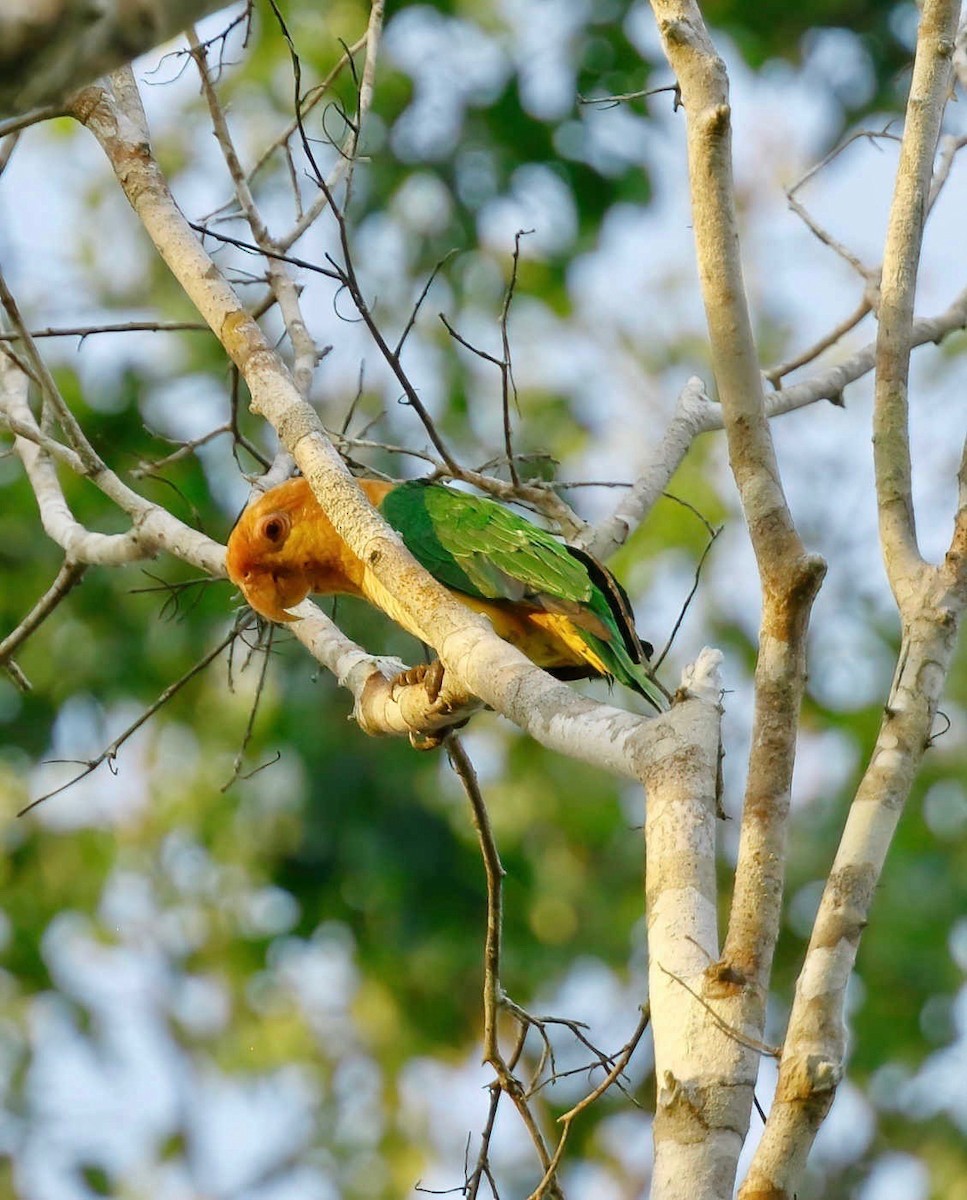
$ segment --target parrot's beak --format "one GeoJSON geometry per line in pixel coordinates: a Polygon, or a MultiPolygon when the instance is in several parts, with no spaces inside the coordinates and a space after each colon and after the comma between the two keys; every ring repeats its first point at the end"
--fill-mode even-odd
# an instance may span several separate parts
{"type": "Polygon", "coordinates": [[[263,571],[250,571],[236,581],[246,601],[260,615],[274,622],[287,623],[298,619],[287,611],[302,601],[308,595],[309,587],[300,577],[276,575],[263,571]]]}

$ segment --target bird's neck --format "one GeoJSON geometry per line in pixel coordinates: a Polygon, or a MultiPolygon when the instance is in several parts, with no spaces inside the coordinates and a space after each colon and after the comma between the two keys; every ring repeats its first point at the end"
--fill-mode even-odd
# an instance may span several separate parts
{"type": "MultiPolygon", "coordinates": [[[[322,594],[334,594],[338,593],[362,596],[366,594],[364,580],[367,574],[364,564],[350,549],[344,540],[336,531],[328,517],[324,514],[306,484],[307,503],[316,509],[312,520],[301,527],[311,531],[312,545],[305,557],[307,570],[311,581],[312,591],[322,594]]],[[[394,485],[383,481],[358,478],[357,484],[373,505],[377,507],[394,485]]]]}

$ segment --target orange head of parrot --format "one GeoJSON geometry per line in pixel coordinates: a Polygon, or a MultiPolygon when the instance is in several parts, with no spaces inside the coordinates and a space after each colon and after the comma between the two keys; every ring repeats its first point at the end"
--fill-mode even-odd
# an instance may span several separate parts
{"type": "Polygon", "coordinates": [[[309,594],[310,584],[304,572],[294,568],[291,557],[284,551],[292,529],[292,516],[283,508],[262,512],[258,511],[262,505],[261,500],[243,514],[230,535],[227,548],[226,565],[230,579],[239,587],[246,601],[256,612],[272,621],[285,622],[295,619],[285,610],[301,602],[309,594]]]}
{"type": "Polygon", "coordinates": [[[256,612],[272,621],[287,622],[295,619],[287,610],[300,603],[310,592],[358,594],[358,581],[362,566],[338,536],[316,501],[304,478],[294,478],[268,491],[243,512],[228,538],[226,564],[229,577],[240,589],[245,599],[256,612]]]}

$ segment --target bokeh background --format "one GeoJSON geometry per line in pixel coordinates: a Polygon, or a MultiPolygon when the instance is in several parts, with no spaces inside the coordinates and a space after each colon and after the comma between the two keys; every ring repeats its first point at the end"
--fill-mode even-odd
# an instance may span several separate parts
{"type": "MultiPolygon", "coordinates": [[[[99,771],[19,820],[16,810],[71,775],[66,759],[90,759],[228,630],[238,598],[225,581],[190,590],[174,605],[156,583],[191,577],[179,562],[93,570],[17,657],[34,688],[25,696],[0,674],[0,1193],[32,1200],[84,1200],[93,1196],[283,1200],[388,1198],[459,1186],[486,1116],[488,1072],[479,1065],[485,882],[465,800],[443,757],[366,737],[347,721],[349,698],[283,633],[277,634],[242,775],[229,788],[263,661],[237,649],[188,685],[99,771]]],[[[514,437],[534,473],[567,483],[631,481],[690,374],[710,378],[689,226],[682,119],[668,93],[616,103],[592,102],[670,84],[648,7],[619,0],[459,1],[390,7],[349,213],[356,266],[384,329],[397,335],[432,266],[452,249],[409,339],[405,366],[443,432],[470,466],[501,455],[500,387],[495,370],[452,343],[436,314],[494,354],[516,231],[527,228],[509,329],[520,398],[514,437]]],[[[849,1074],[816,1146],[801,1200],[967,1198],[967,747],[967,664],[961,654],[943,708],[951,726],[930,750],[889,859],[851,989],[849,1074]]],[[[883,0],[788,5],[722,0],[704,6],[730,70],[747,281],[765,369],[810,345],[859,304],[863,280],[790,212],[784,191],[854,130],[898,131],[915,34],[917,7],[883,0]]],[[[504,986],[526,1007],[586,1021],[596,1043],[614,1052],[634,1029],[645,986],[640,794],[592,770],[553,756],[489,713],[466,730],[507,870],[504,986]]],[[[788,893],[767,1036],[779,1041],[819,893],[892,676],[898,627],[876,546],[868,378],[847,388],[843,408],[824,403],[775,422],[781,468],[804,537],[831,565],[813,620],[810,679],[795,786],[788,893]]],[[[0,181],[0,257],[31,327],[195,318],[124,202],[93,139],[65,120],[27,129],[0,181]]],[[[223,351],[208,333],[131,332],[42,342],[59,384],[98,450],[124,475],[227,420],[231,385],[223,351]]],[[[704,643],[726,652],[726,813],[721,832],[722,898],[727,903],[747,745],[758,607],[754,568],[719,435],[696,442],[671,490],[723,528],[663,672],[668,684],[704,643]]],[[[314,397],[328,424],[356,435],[421,451],[427,439],[348,305],[319,274],[300,274],[311,332],[332,349],[317,372],[314,397]]],[[[918,522],[925,551],[941,556],[950,532],[964,415],[967,338],[916,351],[911,394],[918,522]]],[[[158,156],[187,215],[199,220],[231,197],[192,65],[169,47],[136,64],[158,156]]],[[[643,1045],[629,1068],[632,1096],[608,1095],[575,1126],[564,1180],[571,1196],[620,1200],[648,1192],[652,1061],[643,1045]]],[[[662,646],[689,589],[708,534],[686,505],[665,498],[612,562],[633,595],[643,635],[662,646]]],[[[292,63],[271,11],[260,4],[246,45],[238,28],[227,40],[219,87],[242,158],[250,165],[292,113],[292,63]]],[[[898,149],[891,138],[855,140],[803,188],[799,199],[872,270],[878,262],[898,149]]],[[[0,636],[12,629],[59,568],[18,462],[0,439],[0,636]]],[[[136,485],[212,536],[223,540],[249,489],[225,436],[136,485]]],[[[930,221],[917,312],[939,313],[967,282],[967,170],[958,161],[930,221]]],[[[284,10],[309,85],[322,77],[369,17],[355,0],[319,6],[294,0],[284,10]]],[[[502,1197],[524,1196],[539,1178],[526,1135],[506,1105],[491,1148],[502,1197]]],[[[371,611],[340,601],[336,619],[364,645],[416,661],[420,650],[371,611]]],[[[330,163],[353,82],[344,79],[308,123],[321,161],[330,163]]],[[[292,220],[289,174],[281,161],[258,176],[257,197],[275,229],[292,220]]],[[[78,517],[103,531],[125,526],[94,488],[64,478],[78,517]]],[[[578,1072],[544,1093],[550,1116],[572,1105],[596,1077],[578,1072]]],[[[421,461],[375,449],[355,451],[356,461],[399,475],[421,473],[421,461]]],[[[323,217],[294,249],[318,262],[336,245],[334,224],[323,217]]],[[[566,492],[585,517],[603,516],[616,497],[612,486],[566,492]]],[[[875,335],[869,318],[819,360],[832,363],[875,335]]],[[[563,1031],[557,1041],[559,1070],[578,1068],[588,1057],[563,1031]]],[[[258,260],[219,252],[244,291],[258,260]]],[[[267,430],[244,415],[244,433],[271,453],[267,430]]],[[[946,128],[964,133],[963,105],[951,106],[946,128]]],[[[765,1064],[758,1096],[767,1107],[774,1078],[765,1064]]],[[[200,27],[211,38],[228,23],[218,14],[200,27]]]]}

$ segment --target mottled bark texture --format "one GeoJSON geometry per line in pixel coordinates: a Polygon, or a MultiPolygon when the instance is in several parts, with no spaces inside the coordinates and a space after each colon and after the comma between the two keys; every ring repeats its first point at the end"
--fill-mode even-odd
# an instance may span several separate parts
{"type": "Polygon", "coordinates": [[[99,0],[2,0],[0,7],[0,117],[23,115],[38,107],[63,106],[73,92],[171,38],[203,16],[225,6],[225,0],[99,0]]]}

